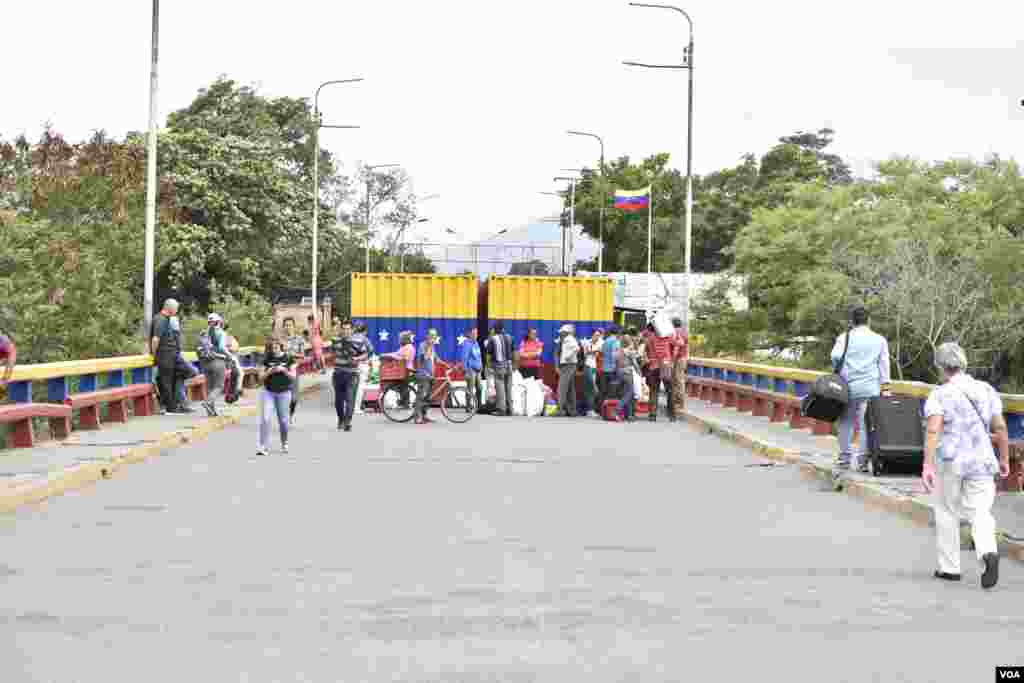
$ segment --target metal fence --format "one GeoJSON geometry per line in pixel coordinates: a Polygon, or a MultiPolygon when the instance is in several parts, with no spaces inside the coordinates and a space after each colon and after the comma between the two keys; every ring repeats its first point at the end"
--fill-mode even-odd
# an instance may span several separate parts
{"type": "Polygon", "coordinates": [[[400,248],[400,269],[404,271],[404,257],[409,254],[419,254],[431,260],[440,273],[455,274],[470,272],[482,277],[493,275],[564,275],[569,265],[564,262],[565,250],[559,245],[522,243],[459,244],[418,242],[402,244],[400,248]]]}

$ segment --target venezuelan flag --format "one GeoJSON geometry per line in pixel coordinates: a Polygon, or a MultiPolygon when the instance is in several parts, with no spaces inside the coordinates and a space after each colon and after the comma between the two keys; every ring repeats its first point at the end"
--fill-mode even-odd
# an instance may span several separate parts
{"type": "Polygon", "coordinates": [[[399,349],[400,332],[411,331],[417,344],[425,339],[429,328],[436,329],[440,337],[438,356],[448,362],[458,361],[458,348],[470,329],[476,326],[478,321],[478,282],[475,275],[456,276],[425,274],[352,273],[352,284],[351,318],[367,323],[369,338],[378,353],[389,353],[399,349]]]}
{"type": "Polygon", "coordinates": [[[651,187],[635,191],[616,190],[614,197],[614,208],[629,211],[639,211],[649,207],[650,203],[650,195],[651,187]]]}
{"type": "MultiPolygon", "coordinates": [[[[512,336],[517,349],[531,327],[538,330],[539,340],[544,343],[542,358],[543,364],[554,365],[554,342],[558,339],[560,327],[564,324],[573,324],[578,339],[588,339],[596,328],[606,329],[612,325],[614,302],[614,282],[609,279],[578,277],[490,276],[484,292],[485,319],[481,320],[481,327],[491,328],[499,321],[503,323],[506,332],[512,336]]],[[[481,328],[481,338],[485,337],[487,330],[481,328]]]]}

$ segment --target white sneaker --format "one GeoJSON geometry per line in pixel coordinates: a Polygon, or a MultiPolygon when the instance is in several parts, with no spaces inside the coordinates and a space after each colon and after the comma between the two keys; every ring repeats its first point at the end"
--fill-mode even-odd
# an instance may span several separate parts
{"type": "Polygon", "coordinates": [[[289,449],[288,444],[282,444],[282,452],[283,454],[287,454],[289,451],[289,449]]]}
{"type": "Polygon", "coordinates": [[[267,449],[260,447],[259,447],[256,454],[259,456],[267,456],[268,454],[267,449]]]}

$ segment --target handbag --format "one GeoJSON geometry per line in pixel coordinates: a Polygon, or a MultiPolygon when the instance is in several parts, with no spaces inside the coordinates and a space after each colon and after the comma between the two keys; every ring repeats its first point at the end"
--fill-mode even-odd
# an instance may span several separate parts
{"type": "Polygon", "coordinates": [[[813,384],[808,395],[802,399],[800,407],[802,416],[807,417],[821,421],[833,423],[839,419],[849,402],[849,390],[848,383],[840,376],[847,355],[852,327],[847,330],[843,354],[833,374],[821,376],[813,384]]]}

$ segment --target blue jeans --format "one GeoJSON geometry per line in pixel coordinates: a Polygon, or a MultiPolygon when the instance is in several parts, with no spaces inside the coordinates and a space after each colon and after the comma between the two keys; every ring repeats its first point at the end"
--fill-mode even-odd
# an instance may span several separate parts
{"type": "Polygon", "coordinates": [[[632,371],[626,371],[619,374],[623,393],[621,412],[624,419],[631,419],[634,415],[635,396],[634,395],[634,376],[632,371]]]}
{"type": "Polygon", "coordinates": [[[351,425],[355,404],[355,400],[359,382],[358,372],[349,372],[335,369],[332,379],[335,396],[335,410],[340,424],[351,425]]]}
{"type": "Polygon", "coordinates": [[[276,414],[282,446],[287,444],[289,421],[289,408],[291,400],[292,392],[288,391],[277,393],[270,392],[264,388],[261,392],[260,403],[260,417],[258,443],[258,449],[268,448],[272,426],[272,420],[276,414]]]}
{"type": "Polygon", "coordinates": [[[866,410],[869,398],[850,399],[839,421],[839,438],[840,450],[838,460],[839,467],[843,469],[856,468],[867,452],[868,439],[865,421],[866,410]],[[860,447],[855,449],[855,445],[852,443],[855,424],[858,425],[860,447]]]}

